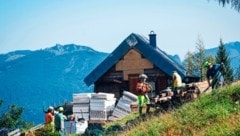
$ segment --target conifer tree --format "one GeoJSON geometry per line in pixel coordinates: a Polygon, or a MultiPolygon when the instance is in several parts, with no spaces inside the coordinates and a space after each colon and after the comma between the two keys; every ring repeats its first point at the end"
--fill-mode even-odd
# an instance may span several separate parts
{"type": "Polygon", "coordinates": [[[226,83],[231,83],[233,80],[233,71],[230,65],[230,63],[229,54],[227,52],[223,42],[221,38],[220,41],[220,45],[219,45],[217,54],[216,59],[216,63],[220,63],[219,64],[223,63],[225,68],[226,69],[224,69],[221,71],[223,75],[225,82],[226,83]]]}
{"type": "Polygon", "coordinates": [[[196,51],[194,56],[194,60],[196,68],[198,69],[201,81],[203,81],[205,74],[205,70],[202,66],[203,64],[206,60],[207,59],[205,49],[204,43],[201,37],[199,36],[198,35],[198,39],[196,43],[196,51]]]}
{"type": "Polygon", "coordinates": [[[199,35],[198,37],[195,48],[195,52],[192,53],[188,51],[186,55],[183,63],[187,70],[187,74],[191,76],[199,76],[201,80],[201,81],[205,80],[206,76],[206,70],[207,69],[203,68],[203,63],[206,61],[208,61],[214,64],[215,60],[214,56],[210,55],[207,55],[205,51],[204,43],[201,37],[199,35]]]}
{"type": "Polygon", "coordinates": [[[187,76],[191,76],[195,75],[194,72],[195,69],[193,57],[195,55],[191,52],[189,50],[185,56],[185,60],[184,58],[183,64],[187,70],[187,76]]]}
{"type": "Polygon", "coordinates": [[[3,102],[4,101],[0,99],[0,111],[2,112],[0,116],[0,128],[5,128],[9,130],[13,130],[17,128],[21,128],[21,129],[23,128],[27,129],[33,126],[33,124],[31,123],[26,122],[22,120],[23,107],[19,107],[15,105],[10,105],[9,104],[8,109],[2,109],[3,102]]]}
{"type": "Polygon", "coordinates": [[[230,4],[232,8],[233,8],[239,12],[240,12],[240,1],[238,0],[218,0],[220,5],[221,3],[223,7],[224,6],[227,4],[230,4]]]}

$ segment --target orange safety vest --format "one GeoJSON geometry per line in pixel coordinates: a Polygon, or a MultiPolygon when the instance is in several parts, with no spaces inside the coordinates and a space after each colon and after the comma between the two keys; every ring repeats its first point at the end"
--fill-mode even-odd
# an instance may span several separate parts
{"type": "Polygon", "coordinates": [[[149,84],[138,82],[136,87],[137,95],[143,95],[147,93],[151,88],[150,88],[149,84]]]}
{"type": "Polygon", "coordinates": [[[54,115],[53,117],[52,113],[48,112],[47,114],[46,112],[45,119],[46,123],[49,124],[47,123],[52,123],[54,119],[54,115]]]}

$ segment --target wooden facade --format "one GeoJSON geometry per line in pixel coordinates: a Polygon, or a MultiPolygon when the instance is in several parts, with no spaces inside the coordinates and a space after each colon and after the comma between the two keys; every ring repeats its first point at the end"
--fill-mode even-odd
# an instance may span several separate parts
{"type": "Polygon", "coordinates": [[[135,89],[138,78],[139,75],[145,73],[148,77],[147,83],[148,82],[151,84],[157,95],[161,90],[166,89],[170,84],[173,70],[178,72],[182,78],[186,75],[186,70],[182,66],[177,63],[163,51],[156,46],[156,36],[154,33],[150,33],[149,36],[150,41],[146,38],[138,34],[131,33],[124,41],[104,60],[88,75],[85,77],[84,82],[89,86],[94,84],[94,92],[98,92],[115,93],[116,98],[120,98],[123,90],[129,91],[136,94],[135,89]]]}
{"type": "Polygon", "coordinates": [[[111,68],[100,78],[95,82],[95,87],[94,91],[97,92],[115,93],[116,98],[120,98],[123,90],[126,90],[136,94],[135,89],[139,74],[145,73],[148,77],[148,81],[153,87],[157,95],[159,91],[164,89],[169,86],[169,80],[171,80],[171,77],[170,77],[159,69],[152,63],[148,60],[141,54],[135,49],[131,49],[111,68]]]}

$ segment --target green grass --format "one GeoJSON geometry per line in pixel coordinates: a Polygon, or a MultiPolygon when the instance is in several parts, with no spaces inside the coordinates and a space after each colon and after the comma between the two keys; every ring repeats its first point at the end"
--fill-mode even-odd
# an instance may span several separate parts
{"type": "MultiPolygon", "coordinates": [[[[129,130],[117,134],[119,135],[134,136],[176,136],[174,135],[183,136],[240,136],[240,83],[235,85],[231,85],[215,91],[215,93],[203,94],[193,102],[186,103],[179,108],[174,110],[171,112],[147,117],[129,130]]],[[[138,113],[133,113],[132,115],[118,122],[119,125],[121,125],[132,119],[137,117],[138,113]]],[[[113,123],[112,123],[105,127],[107,128],[115,124],[113,123]]]]}

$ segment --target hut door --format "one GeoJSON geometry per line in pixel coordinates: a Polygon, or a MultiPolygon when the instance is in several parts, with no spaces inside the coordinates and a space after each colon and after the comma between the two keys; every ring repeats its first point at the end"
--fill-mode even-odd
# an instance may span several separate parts
{"type": "Polygon", "coordinates": [[[161,90],[166,89],[168,86],[168,81],[166,76],[161,76],[157,78],[156,88],[155,92],[156,90],[156,94],[159,94],[161,90]]]}
{"type": "Polygon", "coordinates": [[[129,79],[128,77],[129,81],[129,91],[134,94],[136,94],[136,85],[138,81],[138,75],[129,75],[129,79]]]}

